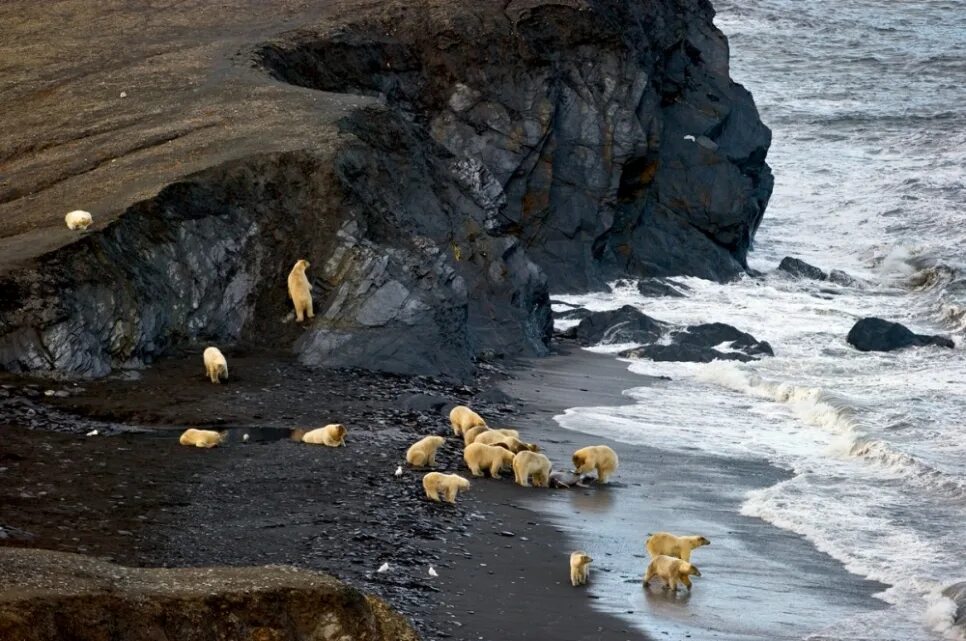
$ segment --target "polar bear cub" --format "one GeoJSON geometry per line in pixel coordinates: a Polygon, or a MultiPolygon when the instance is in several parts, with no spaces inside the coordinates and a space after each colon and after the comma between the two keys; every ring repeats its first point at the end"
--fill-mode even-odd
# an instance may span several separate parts
{"type": "Polygon", "coordinates": [[[431,435],[421,439],[409,447],[406,454],[406,459],[408,464],[415,467],[436,467],[436,461],[435,457],[438,448],[444,444],[445,440],[442,436],[431,435]]]}
{"type": "Polygon", "coordinates": [[[460,436],[468,429],[479,426],[486,426],[485,420],[470,408],[466,406],[458,405],[451,410],[449,416],[455,435],[460,436]]]}
{"type": "Polygon", "coordinates": [[[297,322],[302,322],[306,316],[310,319],[314,317],[313,304],[311,292],[312,286],[305,273],[310,264],[306,259],[300,259],[295,264],[288,277],[288,292],[294,306],[297,322]]]}
{"type": "Polygon", "coordinates": [[[473,476],[479,477],[484,476],[483,469],[489,470],[491,477],[497,479],[501,478],[500,473],[503,468],[512,466],[515,455],[506,448],[476,443],[472,443],[464,449],[464,459],[473,476]]]}
{"type": "Polygon", "coordinates": [[[218,384],[223,379],[228,380],[228,373],[227,362],[221,351],[216,347],[211,346],[205,349],[203,356],[206,373],[212,383],[218,384]]]}
{"type": "Polygon", "coordinates": [[[496,430],[491,430],[482,433],[477,436],[473,442],[489,445],[494,445],[504,447],[515,453],[525,450],[534,451],[539,451],[540,447],[535,444],[524,443],[517,438],[512,436],[508,436],[496,430]]]}
{"type": "Polygon", "coordinates": [[[456,474],[444,474],[437,472],[430,472],[424,476],[422,481],[424,489],[428,498],[438,502],[442,500],[455,504],[456,497],[459,491],[467,491],[470,487],[470,482],[461,476],[456,474]]]}
{"type": "Polygon", "coordinates": [[[211,430],[204,430],[193,428],[189,428],[182,433],[179,439],[179,444],[187,446],[193,446],[203,448],[211,448],[221,444],[227,435],[227,432],[219,432],[211,430]]]}
{"type": "Polygon", "coordinates": [[[331,447],[345,446],[345,438],[347,431],[345,427],[341,424],[329,424],[329,425],[311,430],[302,435],[302,442],[309,444],[319,444],[331,447]]]}
{"type": "Polygon", "coordinates": [[[663,555],[679,558],[686,562],[690,561],[691,554],[694,549],[706,545],[710,545],[710,540],[702,536],[679,536],[666,532],[658,532],[649,536],[646,542],[646,549],[652,558],[663,555]]]}
{"type": "Polygon", "coordinates": [[[583,551],[576,551],[571,553],[570,558],[570,573],[571,583],[573,587],[586,584],[589,577],[589,565],[593,559],[583,551]]]}
{"type": "Polygon", "coordinates": [[[512,465],[516,483],[525,487],[530,487],[529,479],[532,475],[533,484],[538,487],[549,487],[551,464],[548,458],[543,454],[525,450],[514,455],[512,465]]]}
{"type": "Polygon", "coordinates": [[[596,468],[599,483],[606,483],[611,474],[617,470],[619,462],[616,452],[606,445],[600,445],[581,448],[575,452],[572,457],[575,470],[578,474],[585,474],[596,468]]]}
{"type": "Polygon", "coordinates": [[[86,230],[92,223],[92,216],[89,212],[81,210],[74,210],[65,215],[65,221],[69,230],[86,230]]]}
{"type": "Polygon", "coordinates": [[[689,592],[693,588],[689,576],[702,576],[698,568],[690,563],[677,558],[665,555],[659,555],[651,560],[643,579],[644,588],[655,575],[660,578],[666,583],[666,588],[676,591],[678,582],[684,584],[689,592]]]}
{"type": "Polygon", "coordinates": [[[464,446],[468,446],[473,443],[474,443],[476,438],[483,433],[491,431],[490,428],[484,425],[480,425],[468,429],[463,432],[464,446]]]}

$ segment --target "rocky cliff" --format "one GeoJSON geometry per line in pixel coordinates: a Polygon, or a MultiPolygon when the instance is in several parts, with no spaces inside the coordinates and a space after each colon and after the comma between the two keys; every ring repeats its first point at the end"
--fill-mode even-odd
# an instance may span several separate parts
{"type": "Polygon", "coordinates": [[[231,568],[143,569],[122,567],[79,555],[44,550],[0,548],[0,637],[6,641],[39,641],[124,639],[128,641],[219,641],[224,639],[282,641],[413,641],[419,638],[409,624],[375,597],[367,596],[329,576],[290,567],[278,566],[231,568]]]}
{"type": "Polygon", "coordinates": [[[140,366],[175,346],[214,342],[293,347],[307,364],[465,377],[478,355],[543,353],[551,335],[548,290],[595,289],[614,277],[683,274],[726,280],[740,272],[772,187],[765,156],[770,138],[748,93],[729,79],[727,42],[712,24],[713,9],[703,0],[620,1],[400,2],[278,2],[269,7],[246,0],[219,4],[190,0],[161,9],[132,3],[75,2],[54,21],[40,2],[0,6],[0,46],[14,90],[0,98],[9,125],[0,135],[0,214],[7,223],[0,239],[0,365],[8,370],[97,377],[119,367],[140,366]],[[284,277],[297,258],[308,258],[318,316],[303,329],[290,319],[284,277]],[[94,230],[81,237],[62,228],[63,213],[77,207],[95,212],[94,230]]]}

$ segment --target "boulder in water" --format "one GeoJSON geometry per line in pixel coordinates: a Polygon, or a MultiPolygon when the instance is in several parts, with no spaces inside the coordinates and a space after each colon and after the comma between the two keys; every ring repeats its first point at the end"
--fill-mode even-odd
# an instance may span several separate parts
{"type": "Polygon", "coordinates": [[[582,345],[590,345],[600,343],[650,343],[659,339],[666,329],[666,325],[644,314],[632,306],[626,305],[617,310],[591,313],[576,326],[563,334],[568,337],[574,338],[582,345]]]}
{"type": "Polygon", "coordinates": [[[904,326],[900,324],[873,317],[860,319],[848,333],[847,342],[860,351],[890,351],[907,347],[933,345],[950,348],[954,347],[953,341],[948,337],[937,335],[924,335],[916,334],[904,326]]]}
{"type": "Polygon", "coordinates": [[[784,257],[777,269],[798,278],[806,278],[816,280],[824,281],[829,279],[829,275],[819,268],[809,264],[801,260],[791,257],[784,257]]]}
{"type": "Polygon", "coordinates": [[[745,362],[753,360],[765,355],[774,356],[771,346],[766,341],[759,341],[749,334],[723,323],[711,323],[687,327],[685,330],[672,332],[670,344],[652,344],[620,352],[621,357],[644,358],[657,361],[698,362],[706,363],[715,360],[731,360],[745,362]],[[729,351],[723,351],[716,348],[725,343],[729,344],[729,351]]]}
{"type": "Polygon", "coordinates": [[[638,292],[643,296],[648,297],[673,297],[677,298],[686,296],[682,290],[687,290],[687,287],[668,279],[658,278],[643,279],[637,283],[638,292]]]}

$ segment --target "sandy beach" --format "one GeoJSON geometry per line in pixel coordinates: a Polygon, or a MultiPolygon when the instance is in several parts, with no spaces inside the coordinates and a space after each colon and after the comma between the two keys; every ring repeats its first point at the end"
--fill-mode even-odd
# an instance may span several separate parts
{"type": "Polygon", "coordinates": [[[857,580],[802,540],[737,513],[743,491],[780,481],[783,473],[768,466],[612,444],[621,453],[621,469],[610,487],[564,490],[525,489],[504,480],[478,479],[454,508],[425,501],[416,470],[393,477],[407,445],[422,433],[450,434],[439,458],[441,469],[469,475],[444,414],[448,403],[472,401],[497,423],[518,427],[564,469],[574,448],[601,440],[560,429],[551,417],[569,406],[622,403],[621,390],[648,382],[614,359],[566,348],[558,355],[492,373],[472,386],[349,372],[306,372],[281,390],[268,381],[282,368],[298,368],[261,353],[241,356],[236,379],[212,392],[201,380],[189,386],[171,382],[200,376],[193,358],[167,359],[135,380],[98,382],[62,398],[8,382],[4,404],[4,453],[0,524],[15,534],[3,543],[86,553],[135,566],[290,564],[325,571],[384,598],[412,619],[426,639],[487,639],[800,638],[841,614],[875,609],[877,585],[857,580]],[[641,590],[645,533],[658,529],[702,532],[714,542],[694,555],[703,573],[691,595],[641,590]],[[291,441],[289,427],[337,418],[350,427],[347,449],[314,448],[291,441]],[[207,426],[232,429],[227,445],[210,451],[179,447],[174,422],[180,416],[195,424],[203,414],[213,418],[207,426]],[[70,416],[75,434],[23,429],[11,423],[11,407],[22,415],[32,407],[35,427],[46,413],[61,424],[70,416]],[[578,547],[595,557],[588,588],[569,586],[567,558],[578,547]],[[95,427],[142,431],[95,437],[79,436],[95,427]],[[385,561],[390,572],[374,572],[385,561]],[[439,578],[427,575],[431,564],[439,578]]]}

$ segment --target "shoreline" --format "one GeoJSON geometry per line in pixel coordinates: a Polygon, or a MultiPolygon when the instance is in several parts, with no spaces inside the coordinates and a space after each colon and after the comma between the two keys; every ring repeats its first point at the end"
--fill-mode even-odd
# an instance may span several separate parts
{"type": "Polygon", "coordinates": [[[18,479],[0,491],[0,524],[33,533],[35,539],[2,543],[86,553],[127,565],[162,566],[288,564],[328,572],[364,591],[375,593],[412,620],[425,639],[642,639],[713,634],[715,638],[799,638],[782,633],[806,617],[826,616],[834,599],[851,611],[883,605],[871,597],[876,585],[853,576],[798,537],[737,513],[737,490],[725,496],[717,488],[733,484],[757,487],[779,481],[782,472],[768,465],[687,454],[681,480],[681,456],[648,448],[615,443],[622,465],[610,487],[566,490],[525,490],[504,480],[476,479],[454,508],[425,501],[416,470],[392,476],[409,443],[429,432],[448,435],[439,455],[439,470],[469,475],[445,415],[447,402],[470,402],[497,424],[521,428],[524,439],[540,443],[558,469],[568,467],[570,453],[579,445],[607,441],[561,428],[552,418],[571,406],[628,404],[621,392],[650,382],[613,358],[558,344],[555,356],[511,363],[505,372],[490,372],[472,386],[351,371],[299,369],[280,354],[244,353],[232,357],[234,381],[218,388],[205,384],[194,357],[175,356],[126,380],[88,382],[65,398],[34,394],[34,407],[47,408],[56,430],[72,415],[74,433],[2,429],[7,448],[0,475],[18,479]],[[714,542],[694,555],[704,574],[690,598],[664,599],[656,587],[644,594],[639,585],[646,562],[642,539],[649,530],[700,527],[714,542]],[[350,427],[347,449],[305,447],[290,440],[287,427],[324,422],[337,417],[350,427]],[[203,452],[177,446],[178,422],[233,429],[226,446],[203,452]],[[568,555],[581,547],[595,558],[587,588],[569,586],[568,555]],[[132,424],[149,432],[85,439],[86,423],[132,424]],[[748,559],[783,558],[756,572],[735,574],[723,558],[725,552],[748,559]],[[727,613],[742,613],[754,602],[758,628],[738,630],[727,613]],[[752,595],[742,590],[750,575],[760,586],[752,595]],[[393,567],[387,574],[374,572],[385,561],[393,567]],[[713,619],[693,622],[694,611],[713,619]],[[836,586],[828,595],[820,583],[836,586]],[[439,578],[427,576],[431,564],[439,578]]]}

